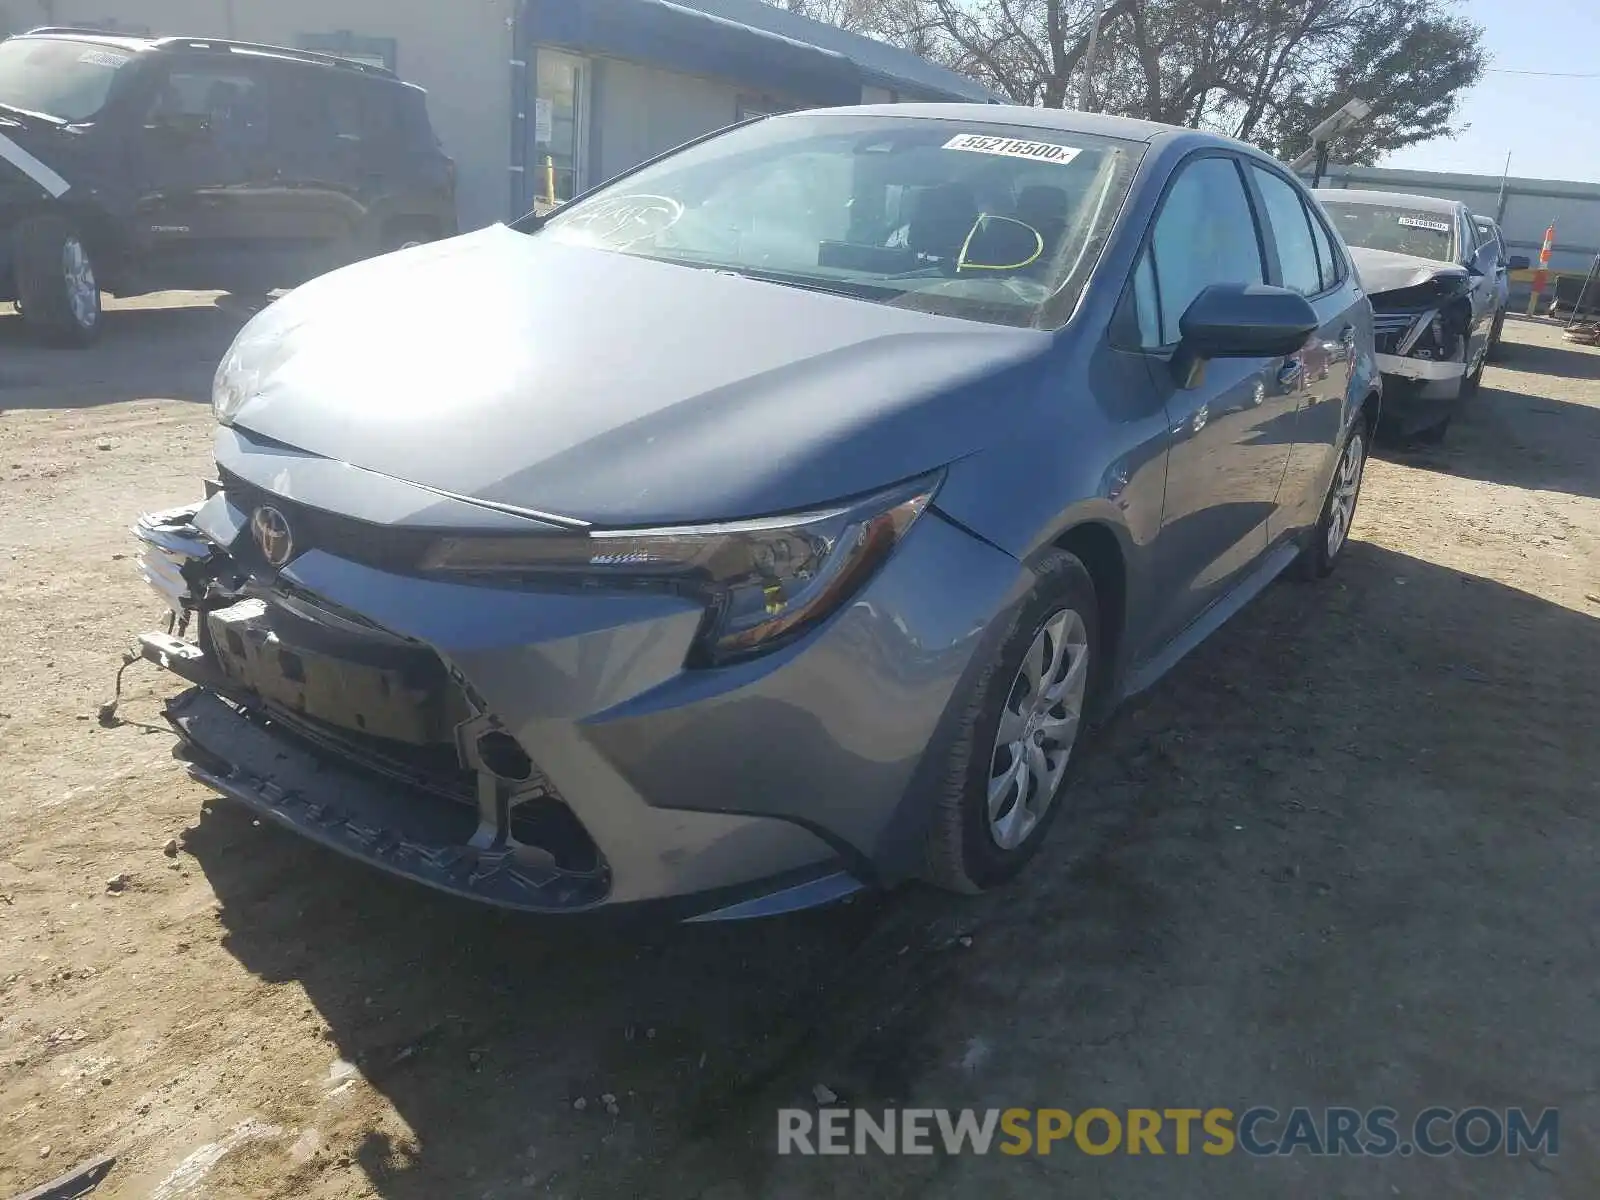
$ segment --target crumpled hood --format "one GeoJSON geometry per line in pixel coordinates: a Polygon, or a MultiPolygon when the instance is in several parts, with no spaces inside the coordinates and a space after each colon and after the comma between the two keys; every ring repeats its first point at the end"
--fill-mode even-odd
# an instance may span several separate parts
{"type": "Polygon", "coordinates": [[[1350,253],[1363,287],[1374,295],[1421,285],[1432,280],[1458,277],[1465,280],[1468,274],[1463,266],[1401,253],[1350,245],[1350,253]]]}
{"type": "Polygon", "coordinates": [[[905,479],[975,451],[992,437],[1051,338],[1042,332],[991,326],[574,246],[500,227],[344,268],[298,289],[257,316],[241,333],[229,357],[260,373],[234,424],[299,449],[456,494],[607,525],[723,519],[801,509],[905,479]]]}

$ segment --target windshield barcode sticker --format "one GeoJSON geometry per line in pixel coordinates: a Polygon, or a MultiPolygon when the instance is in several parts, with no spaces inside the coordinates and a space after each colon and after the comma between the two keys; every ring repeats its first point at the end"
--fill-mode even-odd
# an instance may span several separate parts
{"type": "Polygon", "coordinates": [[[130,60],[129,56],[101,50],[89,50],[80,55],[79,63],[111,68],[119,68],[130,60]]]}
{"type": "Polygon", "coordinates": [[[1448,222],[1437,221],[1414,217],[1403,216],[1398,219],[1398,224],[1406,227],[1423,229],[1440,232],[1449,232],[1450,226],[1448,222]]]}
{"type": "Polygon", "coordinates": [[[961,134],[944,144],[945,149],[1014,157],[1038,161],[1068,164],[1081,152],[1079,148],[1056,144],[978,134],[961,134]]]}

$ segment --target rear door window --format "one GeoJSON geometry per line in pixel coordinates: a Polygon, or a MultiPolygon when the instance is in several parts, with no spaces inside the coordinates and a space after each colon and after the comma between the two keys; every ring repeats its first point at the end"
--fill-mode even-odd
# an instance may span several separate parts
{"type": "Polygon", "coordinates": [[[1322,290],[1330,290],[1345,278],[1344,261],[1335,241],[1313,206],[1308,204],[1307,209],[1318,257],[1320,283],[1322,290]]]}
{"type": "Polygon", "coordinates": [[[174,65],[162,78],[147,112],[146,125],[192,133],[209,132],[219,145],[265,141],[269,133],[269,112],[262,80],[254,70],[237,63],[174,65]]]}
{"type": "Polygon", "coordinates": [[[1320,293],[1323,285],[1311,219],[1296,188],[1276,173],[1252,164],[1251,169],[1265,207],[1268,225],[1276,248],[1282,285],[1308,296],[1320,293]]]}

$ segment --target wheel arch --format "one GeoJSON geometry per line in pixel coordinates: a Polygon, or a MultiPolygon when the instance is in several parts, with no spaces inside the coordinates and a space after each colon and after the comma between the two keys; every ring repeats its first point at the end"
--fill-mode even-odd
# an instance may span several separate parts
{"type": "Polygon", "coordinates": [[[1381,414],[1382,395],[1380,386],[1372,386],[1357,406],[1354,419],[1365,423],[1368,446],[1372,444],[1376,436],[1381,414]]]}
{"type": "MultiPolygon", "coordinates": [[[[84,198],[75,198],[70,192],[58,199],[41,196],[36,202],[7,207],[4,223],[7,239],[26,222],[42,216],[56,216],[70,221],[85,238],[102,290],[113,292],[123,276],[129,248],[125,230],[115,216],[98,203],[84,198]]],[[[14,292],[15,280],[9,277],[13,266],[12,256],[8,254],[4,257],[8,289],[14,292]]]]}
{"type": "Polygon", "coordinates": [[[1118,673],[1128,620],[1128,554],[1121,537],[1111,524],[1097,519],[1087,519],[1068,528],[1055,537],[1050,544],[1056,549],[1071,554],[1082,562],[1094,584],[1103,645],[1099,648],[1105,661],[1114,665],[1114,669],[1102,672],[1095,704],[1102,709],[1107,696],[1115,694],[1115,679],[1118,673]]]}

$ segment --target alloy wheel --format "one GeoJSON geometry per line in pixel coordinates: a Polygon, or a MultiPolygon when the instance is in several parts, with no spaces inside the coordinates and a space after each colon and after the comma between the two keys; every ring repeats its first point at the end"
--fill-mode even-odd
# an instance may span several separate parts
{"type": "Polygon", "coordinates": [[[1359,430],[1352,432],[1338,466],[1331,495],[1326,538],[1327,555],[1330,560],[1338,554],[1346,541],[1356,508],[1364,472],[1365,452],[1363,435],[1359,430]]]}
{"type": "Polygon", "coordinates": [[[1012,850],[1022,845],[1047,813],[1056,796],[1078,736],[1089,677],[1088,630],[1080,613],[1064,608],[1046,620],[1024,656],[1003,707],[991,759],[987,796],[987,814],[990,836],[1001,850],[1012,850]]]}
{"type": "Polygon", "coordinates": [[[76,237],[68,237],[62,246],[62,267],[68,301],[75,321],[85,330],[93,327],[97,319],[99,289],[89,257],[81,241],[76,237]]]}

